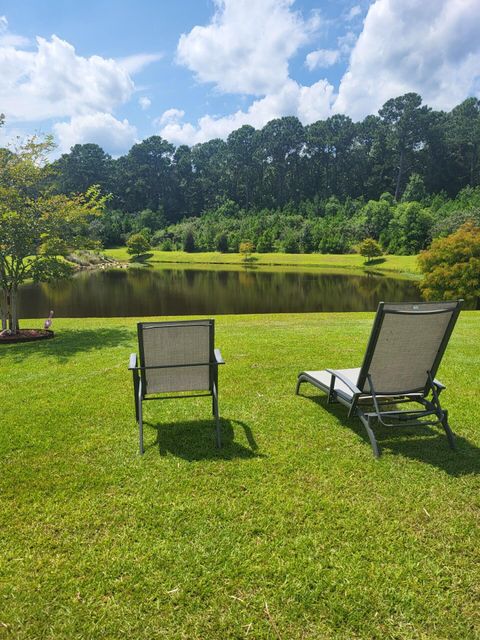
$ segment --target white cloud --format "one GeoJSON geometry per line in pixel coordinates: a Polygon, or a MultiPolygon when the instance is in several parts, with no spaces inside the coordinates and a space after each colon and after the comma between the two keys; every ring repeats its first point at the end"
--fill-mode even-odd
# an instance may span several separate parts
{"type": "Polygon", "coordinates": [[[177,49],[177,60],[194,72],[200,82],[212,82],[222,92],[264,95],[280,90],[288,78],[288,60],[304,45],[319,26],[319,15],[315,14],[306,22],[298,12],[291,11],[293,0],[215,0],[216,11],[208,26],[196,26],[188,33],[181,36],[177,49]]]}
{"type": "Polygon", "coordinates": [[[361,14],[362,11],[360,6],[358,5],[354,5],[349,11],[346,16],[346,20],[349,21],[353,20],[356,17],[361,14]]]}
{"type": "Polygon", "coordinates": [[[232,132],[246,123],[260,129],[272,119],[288,115],[296,115],[305,125],[330,115],[333,98],[333,86],[323,79],[309,87],[302,86],[289,78],[278,93],[272,94],[253,102],[246,112],[241,110],[227,116],[216,118],[206,115],[199,119],[196,125],[181,122],[184,113],[179,110],[171,109],[159,119],[158,124],[164,124],[159,133],[166,139],[176,144],[187,144],[191,145],[214,138],[225,138],[232,132]],[[165,117],[170,112],[170,117],[165,117]]]}
{"type": "Polygon", "coordinates": [[[71,117],[70,122],[64,122],[56,123],[53,127],[61,152],[68,152],[74,144],[91,143],[96,143],[109,153],[115,156],[126,152],[136,141],[137,129],[125,119],[121,122],[109,113],[99,113],[71,117]]]}
{"type": "Polygon", "coordinates": [[[36,51],[26,51],[9,47],[0,47],[0,104],[8,119],[20,121],[36,121],[56,117],[72,116],[99,111],[110,111],[116,105],[130,99],[134,86],[128,72],[113,60],[95,56],[85,58],[77,55],[73,46],[53,35],[51,41],[38,37],[36,51]]]}
{"type": "Polygon", "coordinates": [[[364,23],[364,27],[351,53],[349,69],[342,79],[335,110],[359,119],[376,111],[389,99],[411,91],[418,92],[427,104],[438,109],[450,109],[470,95],[479,93],[480,69],[480,3],[476,0],[377,0],[370,7],[364,23]]]}
{"type": "Polygon", "coordinates": [[[151,99],[145,96],[141,96],[138,101],[139,104],[142,110],[147,110],[151,105],[151,99]]]}
{"type": "Polygon", "coordinates": [[[333,65],[339,60],[340,56],[340,51],[336,50],[326,49],[318,49],[320,50],[313,51],[308,54],[305,61],[306,65],[311,71],[317,68],[325,68],[329,67],[333,65]]]}
{"type": "Polygon", "coordinates": [[[121,58],[117,60],[118,64],[126,71],[130,74],[134,74],[140,72],[145,67],[159,60],[164,56],[160,53],[140,53],[121,58]]]}
{"type": "Polygon", "coordinates": [[[8,21],[6,16],[0,16],[0,47],[24,47],[30,45],[30,41],[29,39],[19,35],[10,33],[8,30],[8,21]]]}
{"type": "MultiPolygon", "coordinates": [[[[161,54],[138,54],[117,60],[109,59],[94,55],[88,58],[77,55],[72,45],[54,35],[49,39],[37,37],[35,50],[24,50],[29,40],[9,32],[6,16],[0,16],[0,105],[9,122],[40,121],[53,118],[85,116],[89,114],[109,113],[118,105],[127,102],[133,94],[134,84],[131,75],[160,58],[161,54]]],[[[140,98],[140,104],[145,110],[150,105],[149,98],[140,98]]],[[[66,124],[60,123],[60,131],[64,131],[66,124]]]]}
{"type": "Polygon", "coordinates": [[[180,121],[185,115],[185,111],[176,108],[172,108],[165,111],[159,118],[155,120],[154,124],[162,126],[168,124],[176,123],[180,121]]]}

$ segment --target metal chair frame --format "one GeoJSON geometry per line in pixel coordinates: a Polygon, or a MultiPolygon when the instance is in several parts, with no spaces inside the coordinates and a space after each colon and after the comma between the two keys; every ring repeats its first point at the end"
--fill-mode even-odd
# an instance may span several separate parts
{"type": "Polygon", "coordinates": [[[218,398],[218,366],[224,364],[220,349],[214,348],[214,319],[195,321],[177,321],[138,323],[137,329],[139,348],[139,360],[136,353],[131,353],[128,369],[132,371],[135,408],[135,414],[139,429],[139,446],[140,454],[144,454],[143,429],[143,411],[142,402],[149,400],[162,400],[207,397],[212,397],[212,413],[215,419],[216,427],[216,441],[217,447],[221,447],[221,435],[218,398]],[[207,322],[209,329],[209,336],[210,356],[208,362],[145,366],[145,357],[143,335],[144,328],[147,324],[149,329],[159,329],[170,327],[194,326],[200,324],[204,327],[207,322]],[[145,371],[159,369],[174,369],[199,366],[209,366],[209,390],[205,393],[189,393],[174,395],[146,395],[145,390],[147,388],[145,371]]]}
{"type": "MultiPolygon", "coordinates": [[[[446,387],[434,378],[459,315],[463,300],[458,300],[454,309],[443,309],[424,311],[420,313],[427,314],[451,313],[451,317],[430,370],[426,372],[426,383],[424,387],[396,393],[384,393],[375,389],[369,370],[385,315],[384,302],[380,302],[362,366],[356,384],[340,371],[332,369],[325,369],[331,376],[329,389],[305,372],[301,372],[297,379],[296,392],[298,396],[302,382],[308,382],[327,393],[327,403],[339,402],[348,408],[348,416],[358,416],[366,430],[375,458],[380,457],[380,450],[372,427],[374,420],[386,427],[441,425],[445,431],[450,447],[455,450],[455,439],[448,422],[448,411],[441,408],[439,396],[446,387]],[[419,403],[425,408],[416,410],[381,410],[386,407],[404,403],[419,403]],[[335,389],[335,383],[337,379],[347,386],[352,393],[351,398],[335,389]],[[373,410],[364,412],[361,402],[373,405],[373,410]],[[434,415],[434,420],[422,420],[434,415]],[[363,389],[368,382],[368,393],[363,389]]],[[[415,306],[417,310],[389,310],[388,313],[411,315],[416,314],[423,303],[407,303],[406,306],[415,306]]]]}

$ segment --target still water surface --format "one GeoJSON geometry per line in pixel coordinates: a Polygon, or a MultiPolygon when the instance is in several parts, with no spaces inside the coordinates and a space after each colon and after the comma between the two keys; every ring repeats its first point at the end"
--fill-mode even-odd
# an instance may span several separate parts
{"type": "Polygon", "coordinates": [[[332,311],[373,311],[380,300],[395,301],[420,300],[421,296],[415,282],[376,275],[343,273],[274,271],[261,269],[215,270],[170,268],[166,269],[136,269],[81,272],[71,280],[45,284],[30,284],[23,287],[20,294],[20,317],[38,318],[46,317],[52,308],[56,317],[96,317],[254,313],[332,311]]]}

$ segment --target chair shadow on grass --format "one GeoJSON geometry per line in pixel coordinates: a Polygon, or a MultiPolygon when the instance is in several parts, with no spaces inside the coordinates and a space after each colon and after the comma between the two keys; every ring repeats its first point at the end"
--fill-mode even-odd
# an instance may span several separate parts
{"type": "MultiPolygon", "coordinates": [[[[451,415],[450,422],[455,435],[456,451],[450,448],[443,428],[434,426],[416,427],[401,426],[388,428],[381,425],[374,424],[373,428],[381,453],[388,452],[435,466],[450,475],[456,477],[472,474],[480,474],[480,448],[456,433],[454,420],[451,415]]],[[[340,404],[328,404],[326,395],[318,396],[301,394],[301,397],[315,402],[320,408],[336,418],[337,423],[354,431],[366,444],[371,452],[371,445],[363,425],[358,417],[347,418],[347,408],[340,404]]]]}
{"type": "Polygon", "coordinates": [[[20,362],[32,356],[52,357],[61,362],[67,361],[78,354],[121,345],[129,343],[134,344],[134,334],[126,328],[110,327],[109,328],[75,329],[60,329],[53,339],[43,340],[5,345],[1,345],[0,350],[6,347],[5,351],[0,351],[0,355],[7,355],[16,362],[20,362]]]}
{"type": "Polygon", "coordinates": [[[207,420],[194,420],[186,422],[174,422],[160,423],[144,421],[145,433],[145,451],[157,446],[161,457],[170,454],[189,461],[210,460],[232,460],[240,458],[245,459],[264,456],[258,452],[258,447],[250,427],[242,421],[225,419],[220,419],[221,427],[222,447],[218,448],[215,443],[215,422],[207,418],[207,420]],[[248,443],[248,447],[234,441],[234,427],[242,428],[248,443]],[[149,443],[149,432],[151,428],[157,431],[157,437],[154,443],[149,443]]]}

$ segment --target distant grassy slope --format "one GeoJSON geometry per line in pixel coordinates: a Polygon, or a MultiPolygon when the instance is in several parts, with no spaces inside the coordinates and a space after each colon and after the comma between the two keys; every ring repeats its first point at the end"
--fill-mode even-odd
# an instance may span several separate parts
{"type": "MultiPolygon", "coordinates": [[[[366,268],[378,271],[386,271],[407,274],[420,274],[415,256],[402,256],[390,255],[384,256],[384,260],[366,265],[363,257],[357,254],[338,255],[334,254],[295,254],[273,253],[252,254],[256,265],[275,266],[287,266],[333,268],[350,268],[361,269],[366,268]]],[[[168,252],[152,250],[151,262],[199,264],[242,264],[242,254],[220,253],[216,252],[206,253],[188,253],[181,251],[168,252]]],[[[131,257],[124,248],[109,249],[104,252],[109,256],[120,261],[129,261],[131,257]]]]}
{"type": "Polygon", "coordinates": [[[480,516],[480,312],[462,312],[438,375],[447,386],[443,401],[457,436],[458,452],[449,450],[444,434],[436,429],[379,430],[383,456],[376,462],[358,419],[347,419],[345,407],[326,405],[325,396],[306,384],[300,397],[294,395],[296,376],[301,369],[354,366],[361,362],[374,314],[345,313],[218,316],[216,326],[217,341],[227,362],[220,372],[220,402],[225,447],[216,450],[210,399],[145,403],[145,457],[139,458],[128,357],[136,348],[135,319],[75,319],[54,321],[56,339],[36,344],[1,345],[0,514],[0,638],[20,640],[141,640],[251,640],[473,640],[480,637],[479,583],[480,516]]]}

